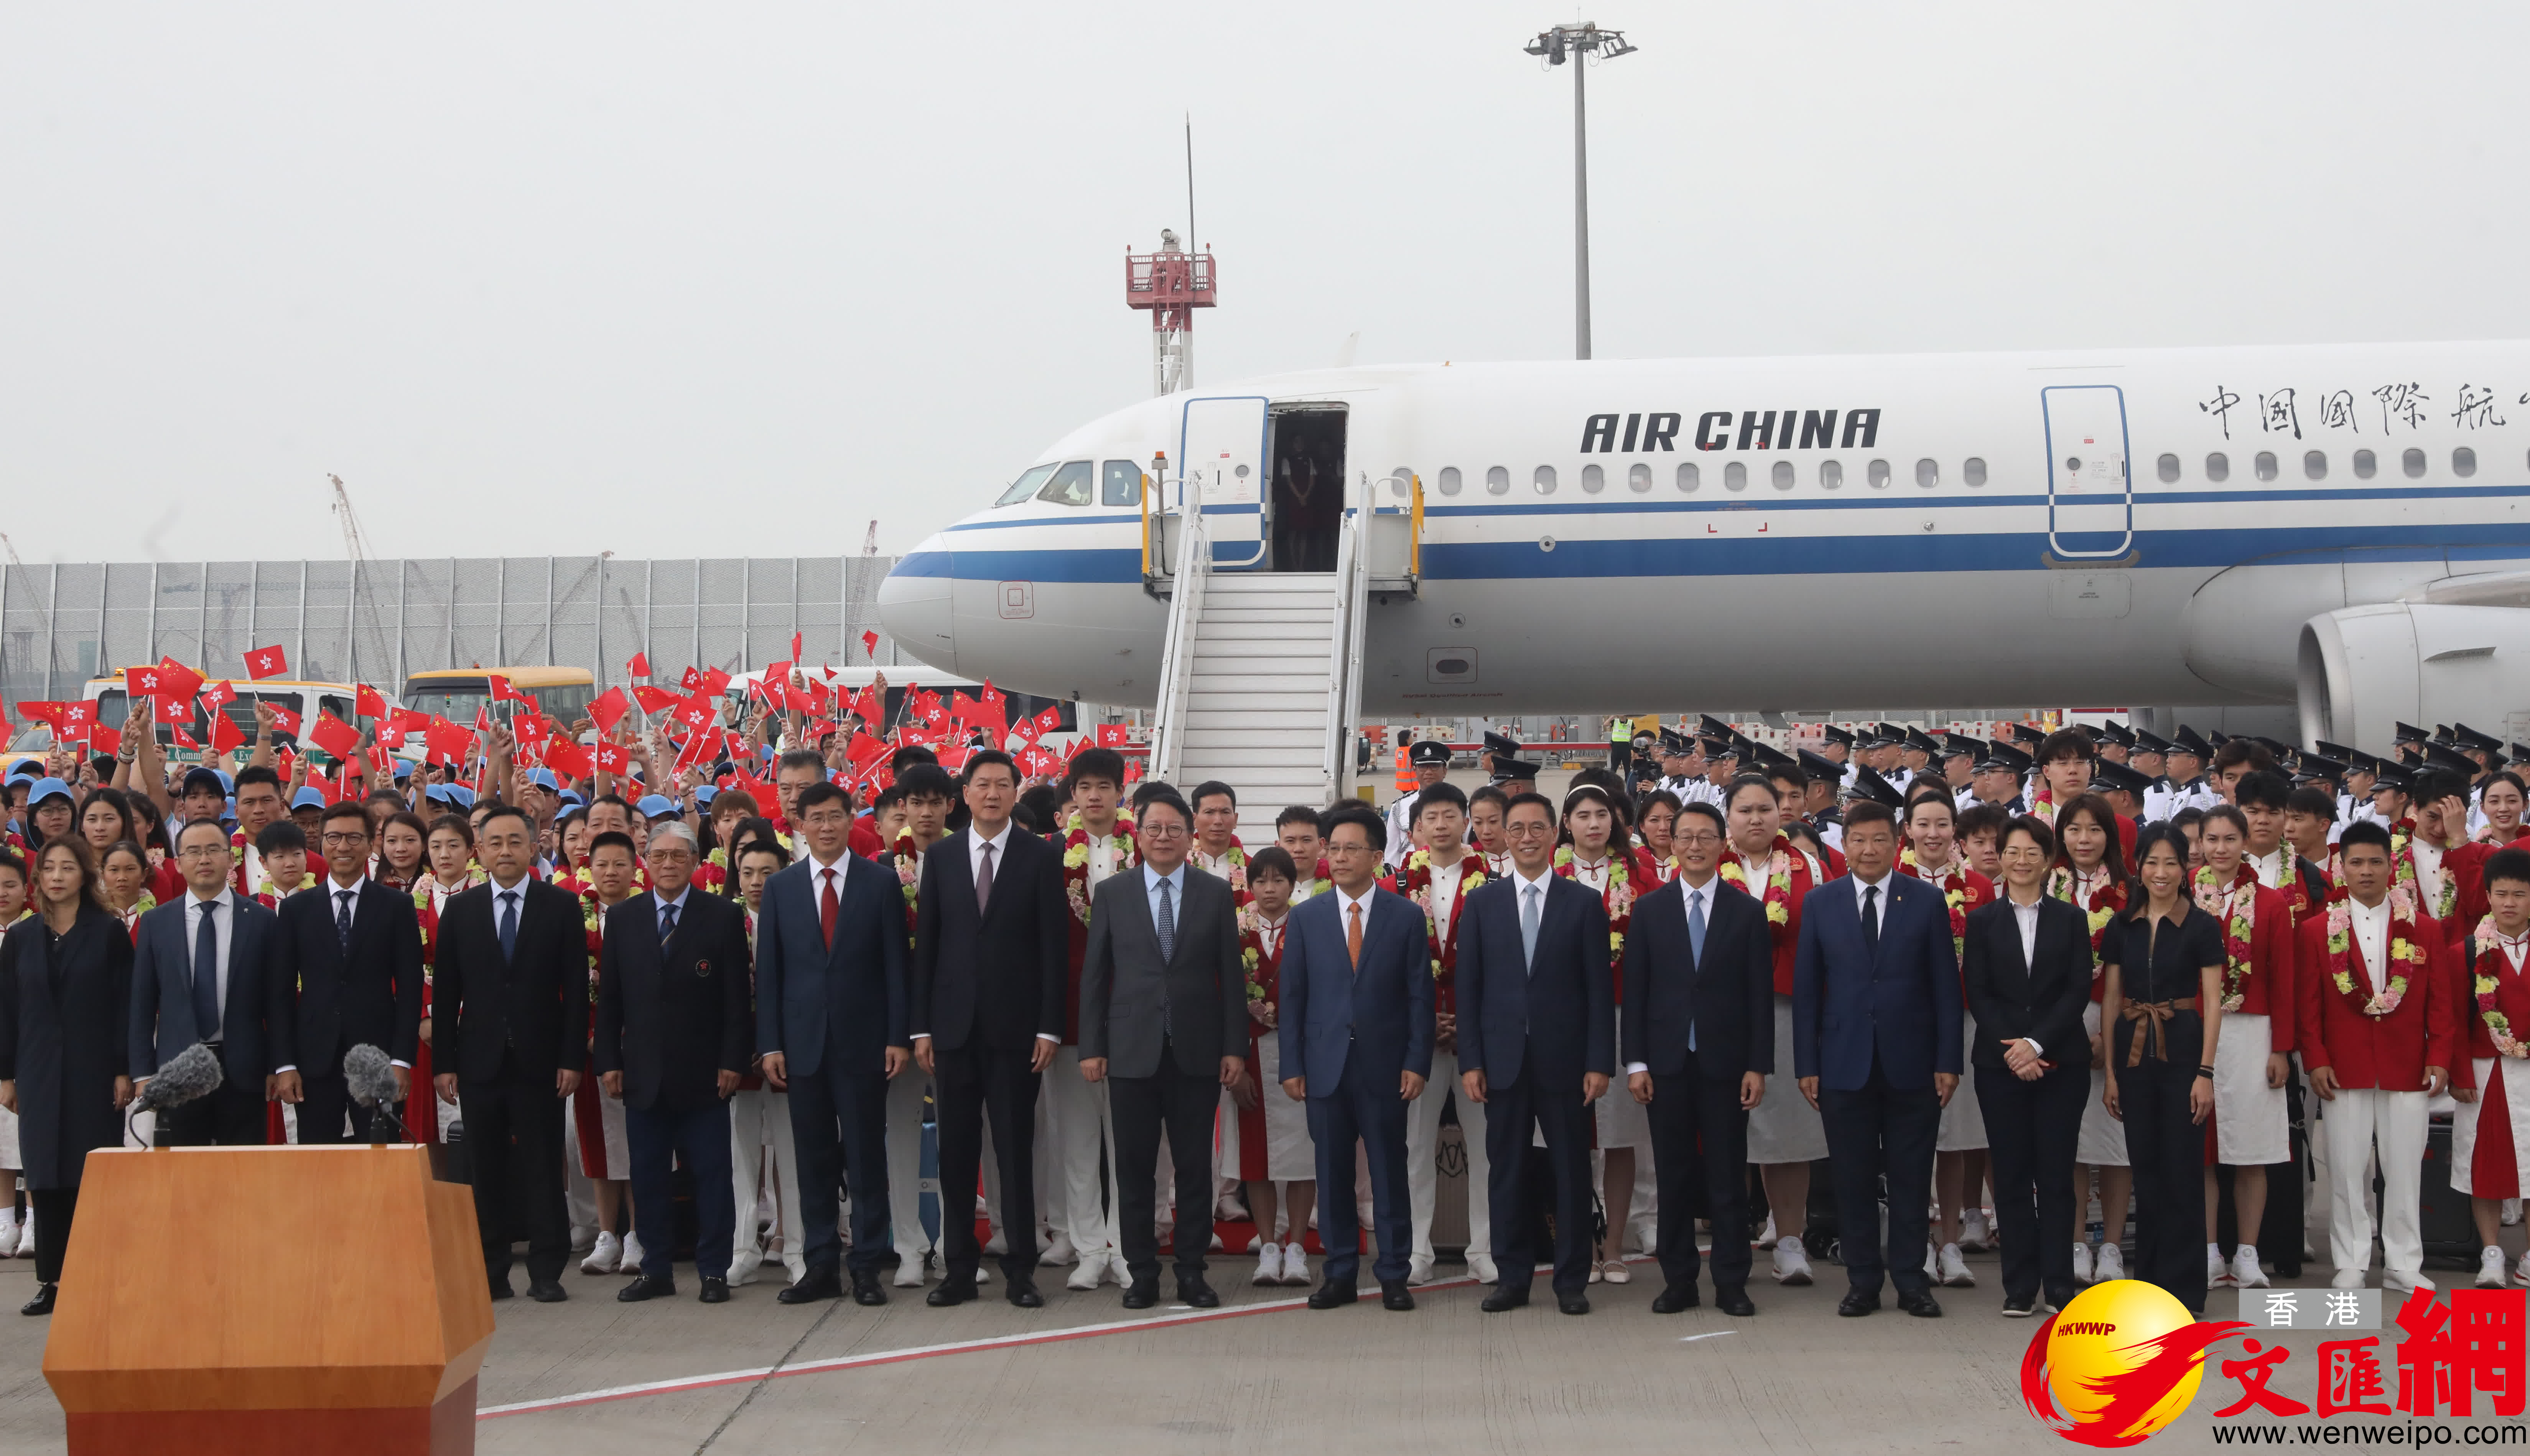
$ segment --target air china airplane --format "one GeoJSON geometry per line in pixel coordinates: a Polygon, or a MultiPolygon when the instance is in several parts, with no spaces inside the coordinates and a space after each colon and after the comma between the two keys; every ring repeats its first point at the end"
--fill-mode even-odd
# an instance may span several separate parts
{"type": "MultiPolygon", "coordinates": [[[[1218,573],[1333,568],[1340,509],[1397,509],[1418,479],[1423,497],[1419,592],[1369,612],[1362,711],[1439,716],[1617,709],[1657,695],[1770,709],[1848,701],[1910,707],[1974,701],[2299,704],[2303,734],[2387,749],[2392,721],[2499,723],[2530,702],[2530,343],[2451,344],[1362,367],[1278,376],[1149,400],[1085,425],[1048,448],[988,507],[919,544],[881,586],[882,619],[900,643],[940,668],[1043,694],[1143,706],[1154,702],[1167,611],[1142,580],[1142,488],[1155,457],[1188,464],[1218,573]]],[[[1154,500],[1188,494],[1164,463],[1154,500]]]]}

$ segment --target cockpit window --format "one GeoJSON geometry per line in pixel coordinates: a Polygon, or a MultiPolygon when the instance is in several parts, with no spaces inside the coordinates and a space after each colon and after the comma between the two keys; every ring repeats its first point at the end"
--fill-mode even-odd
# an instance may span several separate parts
{"type": "Polygon", "coordinates": [[[1102,505],[1109,507],[1136,507],[1142,503],[1142,470],[1133,460],[1106,460],[1103,465],[1102,480],[1102,505]]]}
{"type": "Polygon", "coordinates": [[[1080,507],[1090,504],[1092,492],[1092,461],[1082,460],[1064,463],[1038,494],[1040,500],[1068,506],[1080,507]]]}
{"type": "Polygon", "coordinates": [[[996,508],[1015,504],[1031,498],[1060,466],[1050,463],[1029,468],[1002,493],[994,504],[996,508]]]}

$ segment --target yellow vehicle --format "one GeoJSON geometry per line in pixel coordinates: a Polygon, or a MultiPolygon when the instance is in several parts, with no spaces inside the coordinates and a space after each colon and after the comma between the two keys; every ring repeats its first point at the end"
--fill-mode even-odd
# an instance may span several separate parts
{"type": "MultiPolygon", "coordinates": [[[[534,699],[547,716],[567,726],[583,717],[596,694],[592,674],[587,669],[561,667],[476,668],[410,673],[403,693],[403,706],[416,712],[443,715],[452,722],[472,723],[479,707],[491,705],[489,677],[496,674],[506,678],[515,689],[534,699]]],[[[494,706],[492,717],[507,718],[508,709],[494,706]]]]}

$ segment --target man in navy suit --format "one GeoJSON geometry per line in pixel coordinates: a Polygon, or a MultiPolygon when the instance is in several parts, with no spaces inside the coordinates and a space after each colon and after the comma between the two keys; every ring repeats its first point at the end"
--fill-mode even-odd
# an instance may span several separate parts
{"type": "Polygon", "coordinates": [[[1374,1268],[1387,1310],[1411,1310],[1415,1305],[1407,1286],[1412,1234],[1405,1150],[1406,1104],[1422,1094],[1433,1056],[1435,1030],[1433,967],[1424,916],[1409,900],[1378,887],[1386,829],[1368,806],[1348,804],[1329,814],[1326,852],[1335,890],[1306,900],[1291,917],[1280,974],[1279,1044],[1284,1093],[1306,1102],[1320,1195],[1320,1231],[1326,1250],[1324,1282],[1307,1303],[1318,1310],[1347,1307],[1357,1299],[1359,1256],[1353,1147],[1363,1143],[1371,1175],[1378,1251],[1374,1268]]]}
{"type": "Polygon", "coordinates": [[[1538,1251],[1531,1247],[1522,1195],[1533,1131],[1540,1133],[1557,1191],[1553,1285],[1561,1311],[1571,1316],[1589,1313],[1586,1286],[1594,1247],[1590,1157],[1592,1104],[1608,1090],[1615,1063],[1616,1036],[1608,920],[1602,896],[1552,871],[1557,820],[1550,800],[1532,791],[1511,798],[1504,817],[1512,871],[1470,891],[1458,946],[1457,1038],[1462,1088],[1469,1100],[1485,1105],[1493,1256],[1500,1281],[1480,1307],[1492,1314],[1527,1304],[1538,1251]]]}
{"type": "Polygon", "coordinates": [[[213,818],[188,821],[176,832],[176,854],[189,890],[185,896],[140,917],[135,952],[135,983],[131,1000],[130,1066],[137,1084],[144,1086],[163,1062],[197,1042],[207,1042],[220,1056],[224,1081],[208,1096],[156,1114],[171,1146],[262,1146],[266,1141],[266,1101],[273,1070],[265,1029],[267,974],[275,932],[274,912],[235,892],[230,883],[232,859],[228,835],[213,818]]]}
{"type": "Polygon", "coordinates": [[[1928,1196],[1940,1114],[1957,1085],[1961,1063],[1961,991],[1947,904],[1939,886],[1893,873],[1897,854],[1895,815],[1887,804],[1865,798],[1846,808],[1844,837],[1849,874],[1814,890],[1803,900],[1793,995],[1795,1074],[1804,1097],[1821,1111],[1834,1167],[1841,1250],[1850,1285],[1838,1313],[1853,1318],[1877,1311],[1884,1276],[1897,1284],[1898,1307],[1918,1317],[1940,1317],[1925,1270],[1928,1196]],[[1888,1194],[1888,1261],[1885,1267],[1879,1232],[1879,1182],[1885,1171],[1888,1194]]]}
{"type": "Polygon", "coordinates": [[[849,852],[852,818],[850,796],[828,782],[801,788],[794,812],[808,853],[767,882],[758,920],[755,967],[758,1046],[767,1085],[788,1092],[797,1149],[806,1273],[777,1298],[787,1304],[833,1298],[841,1294],[837,1187],[847,1169],[852,1179],[854,1228],[851,1272],[853,1299],[866,1307],[887,1303],[877,1272],[891,1251],[885,1151],[887,1082],[910,1064],[908,935],[901,887],[893,874],[849,852]]]}
{"type": "Polygon", "coordinates": [[[356,1046],[370,1045],[389,1054],[399,1095],[397,1106],[382,1105],[362,1114],[361,1134],[396,1123],[418,1051],[423,989],[419,928],[411,896],[368,879],[370,840],[364,805],[350,799],[325,808],[315,839],[327,862],[328,876],[313,891],[290,895],[280,903],[270,985],[270,1019],[278,1098],[299,1105],[298,1136],[302,1145],[343,1143],[351,1134],[352,1098],[341,1067],[344,1054],[356,1046]]]}

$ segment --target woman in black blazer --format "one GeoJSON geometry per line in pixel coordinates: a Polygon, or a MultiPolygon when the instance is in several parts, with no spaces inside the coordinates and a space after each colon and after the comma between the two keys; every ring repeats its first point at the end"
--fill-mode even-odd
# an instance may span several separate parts
{"type": "Polygon", "coordinates": [[[2092,979],[2093,955],[2085,916],[2067,902],[2046,895],[2044,882],[2055,851],[2054,835],[2042,820],[2024,815],[2008,825],[2000,847],[2005,893],[1966,917],[1964,951],[1965,996],[1978,1033],[1969,1056],[1986,1126],[2002,1246],[2006,1316],[2022,1318],[2038,1313],[2041,1293],[2049,1313],[2069,1302],[2076,1290],[2070,1246],[2058,1233],[2071,1218],[2071,1163],[2089,1088],[2090,1046],[2081,1022],[2092,979]]]}
{"type": "Polygon", "coordinates": [[[67,834],[48,843],[37,857],[31,904],[38,910],[0,936],[0,1104],[19,1114],[22,1159],[34,1224],[37,1294],[21,1312],[31,1317],[51,1314],[86,1154],[93,1149],[123,1146],[123,1109],[134,1094],[128,1072],[128,1019],[134,957],[132,938],[98,896],[96,861],[84,838],[67,834]]]}

